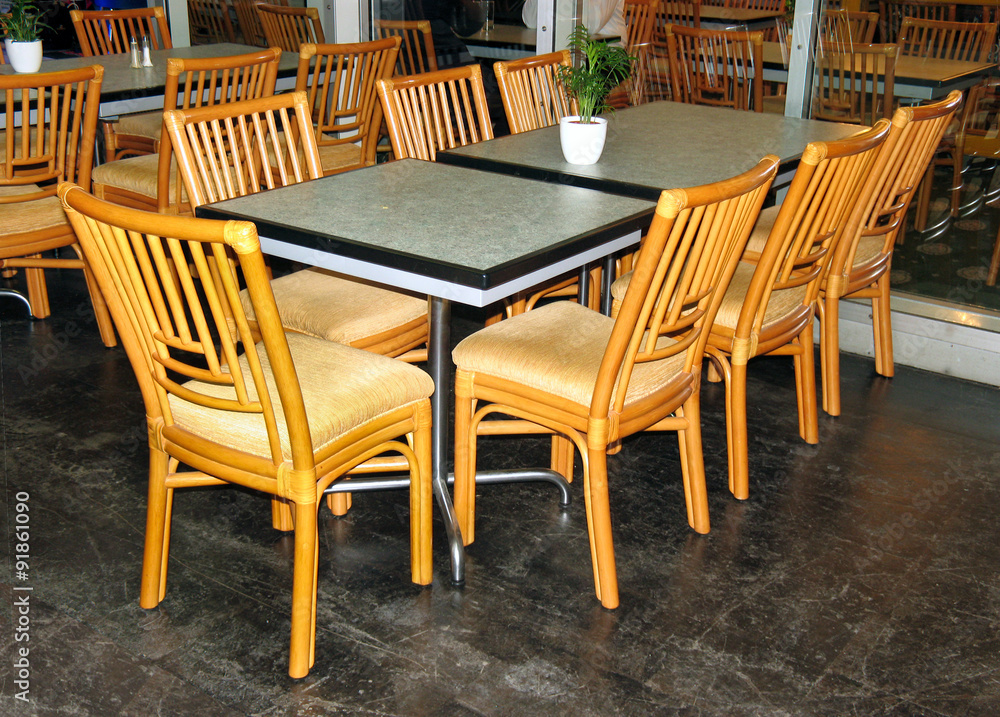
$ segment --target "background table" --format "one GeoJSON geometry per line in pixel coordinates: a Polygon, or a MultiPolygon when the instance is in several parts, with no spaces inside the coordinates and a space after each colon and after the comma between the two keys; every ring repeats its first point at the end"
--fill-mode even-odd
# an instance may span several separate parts
{"type": "MultiPolygon", "coordinates": [[[[198,216],[255,221],[264,252],[381,284],[430,296],[430,338],[428,348],[428,370],[437,388],[432,399],[434,489],[449,538],[454,583],[464,580],[464,550],[447,489],[445,458],[448,454],[448,400],[451,377],[450,344],[450,309],[452,301],[482,307],[638,243],[641,231],[648,226],[655,205],[648,201],[415,160],[401,160],[197,208],[198,216]]],[[[520,479],[551,480],[551,471],[534,471],[520,478],[499,471],[492,476],[498,482],[520,479]]],[[[347,491],[365,482],[361,476],[344,484],[347,491]]]]}

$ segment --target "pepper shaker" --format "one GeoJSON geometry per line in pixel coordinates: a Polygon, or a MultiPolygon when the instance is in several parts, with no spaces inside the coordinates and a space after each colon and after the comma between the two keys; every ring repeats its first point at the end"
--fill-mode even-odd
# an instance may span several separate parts
{"type": "Polygon", "coordinates": [[[143,36],[142,41],[142,67],[151,67],[153,66],[150,53],[150,44],[148,36],[143,36]]]}
{"type": "Polygon", "coordinates": [[[130,67],[134,69],[141,68],[142,64],[139,48],[136,38],[133,36],[130,42],[130,50],[131,60],[130,67]]]}

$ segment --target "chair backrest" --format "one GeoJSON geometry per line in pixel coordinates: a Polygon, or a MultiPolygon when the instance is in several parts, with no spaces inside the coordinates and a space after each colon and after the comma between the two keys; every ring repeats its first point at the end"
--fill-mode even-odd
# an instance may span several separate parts
{"type": "MultiPolygon", "coordinates": [[[[860,198],[848,220],[843,241],[838,244],[831,258],[827,281],[829,291],[840,297],[860,287],[849,287],[848,280],[861,240],[871,237],[881,237],[881,250],[865,257],[865,263],[871,266],[885,265],[891,255],[896,238],[904,225],[906,212],[945,132],[962,100],[962,91],[954,90],[943,100],[923,105],[898,108],[894,113],[889,135],[879,154],[879,159],[871,172],[860,198]]],[[[871,276],[862,278],[862,287],[871,284],[871,276]]]]}
{"type": "Polygon", "coordinates": [[[104,68],[98,65],[51,73],[0,75],[0,94],[5,108],[0,135],[0,187],[15,188],[0,193],[0,205],[33,201],[56,195],[56,182],[65,181],[73,182],[89,189],[104,68]]]}
{"type": "Polygon", "coordinates": [[[220,43],[231,43],[235,41],[235,36],[230,17],[228,0],[187,0],[190,36],[193,44],[220,43]]]}
{"type": "MultiPolygon", "coordinates": [[[[167,59],[164,110],[219,105],[273,95],[281,52],[277,47],[241,55],[204,58],[171,58],[167,59]]],[[[159,212],[166,211],[171,205],[182,207],[182,196],[170,196],[169,190],[172,156],[171,142],[168,133],[161,137],[159,154],[157,203],[159,212]]],[[[177,193],[182,193],[178,182],[177,193]]]]}
{"type": "Polygon", "coordinates": [[[724,31],[700,29],[681,26],[669,26],[666,31],[673,97],[674,101],[727,107],[763,112],[763,63],[762,59],[763,37],[761,32],[724,31]]]}
{"type": "Polygon", "coordinates": [[[966,155],[988,157],[993,158],[1000,155],[1000,77],[990,77],[969,88],[967,98],[963,106],[960,129],[955,138],[957,154],[960,158],[966,155]]]}
{"type": "Polygon", "coordinates": [[[412,158],[435,161],[437,152],[494,138],[484,89],[480,65],[474,64],[404,77],[396,77],[378,80],[376,84],[385,117],[394,154],[397,159],[412,158]]]}
{"type": "Polygon", "coordinates": [[[218,442],[212,453],[222,462],[265,475],[274,473],[274,467],[291,460],[296,470],[312,470],[314,458],[301,393],[269,283],[255,227],[252,223],[159,215],[101,201],[74,185],[62,184],[59,190],[67,213],[106,300],[141,389],[149,424],[178,446],[197,445],[195,453],[204,454],[204,440],[218,442]],[[269,444],[271,456],[252,457],[238,450],[233,443],[191,429],[174,416],[215,411],[257,416],[247,433],[256,433],[269,444]],[[229,252],[235,253],[252,302],[261,342],[257,343],[239,299],[240,285],[229,252]],[[272,379],[267,379],[263,366],[269,366],[272,379]]]}
{"type": "Polygon", "coordinates": [[[891,44],[863,45],[842,45],[837,43],[832,45],[825,44],[816,59],[816,80],[813,84],[814,93],[812,107],[812,118],[871,126],[879,118],[891,118],[894,107],[894,88],[895,68],[898,46],[891,44]]]}
{"type": "Polygon", "coordinates": [[[169,110],[164,112],[164,126],[174,148],[178,169],[193,207],[323,177],[307,95],[297,91],[208,107],[169,110]]]}
{"type": "Polygon", "coordinates": [[[656,13],[658,0],[624,0],[623,11],[626,33],[623,44],[628,49],[630,54],[634,54],[634,49],[651,41],[656,21],[656,13]]]}
{"type": "Polygon", "coordinates": [[[879,149],[889,134],[890,121],[882,118],[874,126],[842,140],[810,143],[806,147],[749,280],[742,306],[732,305],[738,315],[721,317],[723,325],[734,327],[733,352],[746,351],[746,357],[757,352],[756,338],[774,314],[768,311],[773,301],[779,305],[778,314],[788,317],[796,315],[803,321],[812,316],[831,253],[843,236],[849,214],[856,205],[864,184],[877,161],[879,149]]]}
{"type": "Polygon", "coordinates": [[[510,131],[514,134],[557,124],[562,117],[578,113],[576,101],[568,96],[558,74],[560,66],[571,67],[571,57],[568,49],[557,52],[508,61],[499,61],[493,65],[510,131]]]}
{"type": "Polygon", "coordinates": [[[400,44],[398,36],[364,43],[334,44],[316,45],[309,42],[301,46],[295,89],[307,93],[319,146],[334,146],[355,143],[360,137],[362,166],[375,163],[377,136],[382,120],[382,109],[377,97],[375,80],[392,76],[396,62],[400,44]]]}
{"type": "MultiPolygon", "coordinates": [[[[240,31],[241,39],[244,44],[261,47],[268,47],[267,41],[256,5],[256,0],[232,0],[240,31]]],[[[272,5],[287,5],[289,0],[273,0],[272,5]]]]}
{"type": "Polygon", "coordinates": [[[661,195],[650,227],[645,237],[600,367],[590,410],[590,418],[607,420],[611,414],[622,415],[630,381],[642,382],[645,365],[683,355],[684,373],[699,373],[710,328],[723,295],[731,279],[777,169],[778,158],[769,154],[752,169],[735,177],[699,187],[665,190],[661,195]]]}
{"type": "Polygon", "coordinates": [[[831,9],[824,12],[821,28],[821,38],[827,47],[833,44],[843,48],[858,44],[871,44],[874,40],[874,35],[878,25],[879,14],[875,12],[859,12],[840,9],[831,9]]]}
{"type": "Polygon", "coordinates": [[[701,17],[700,10],[703,3],[699,0],[661,0],[657,7],[654,27],[653,38],[662,37],[667,25],[683,25],[693,27],[701,27],[701,17]]]}
{"type": "Polygon", "coordinates": [[[881,43],[896,42],[902,22],[905,17],[946,21],[956,21],[956,3],[940,2],[933,0],[879,0],[879,31],[881,43]]]}
{"type": "Polygon", "coordinates": [[[725,6],[735,8],[774,11],[780,11],[784,10],[785,4],[785,0],[728,0],[725,6]]]}
{"type": "Polygon", "coordinates": [[[911,18],[903,18],[897,41],[900,49],[900,56],[970,61],[977,62],[987,62],[996,42],[997,28],[996,23],[973,23],[951,22],[911,18]]]}
{"type": "Polygon", "coordinates": [[[402,76],[438,71],[437,58],[433,40],[431,24],[428,20],[410,21],[375,20],[375,29],[378,37],[383,38],[399,35],[402,44],[397,59],[396,75],[402,76]]]}
{"type": "Polygon", "coordinates": [[[130,42],[132,38],[150,37],[151,49],[172,49],[172,44],[168,24],[162,7],[153,7],[122,10],[109,10],[89,11],[71,10],[70,15],[84,57],[128,53],[130,49],[130,42]]]}
{"type": "Polygon", "coordinates": [[[261,3],[257,3],[257,8],[268,46],[280,48],[284,51],[297,53],[303,43],[325,44],[326,42],[318,11],[315,7],[293,7],[261,3]]]}

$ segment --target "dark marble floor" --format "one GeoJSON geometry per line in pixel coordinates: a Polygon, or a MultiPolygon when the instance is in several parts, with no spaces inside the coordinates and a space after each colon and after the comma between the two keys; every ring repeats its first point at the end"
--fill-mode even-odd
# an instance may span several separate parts
{"type": "MultiPolygon", "coordinates": [[[[123,351],[102,348],[78,276],[51,274],[55,317],[30,323],[15,302],[0,302],[0,367],[2,378],[4,572],[0,575],[1,715],[23,715],[993,715],[1000,714],[1000,391],[902,367],[892,381],[875,376],[871,360],[845,356],[842,418],[821,417],[819,446],[804,445],[797,436],[790,360],[758,360],[750,369],[751,497],[741,503],[726,491],[722,394],[708,385],[703,402],[713,532],[699,537],[686,527],[676,441],[672,435],[640,435],[609,461],[622,607],[602,610],[593,595],[582,499],[562,512],[551,488],[535,485],[482,488],[477,542],[469,551],[466,587],[451,587],[442,527],[435,522],[435,582],[426,590],[408,584],[407,502],[402,493],[360,495],[344,520],[321,511],[317,659],[310,677],[296,682],[286,677],[291,547],[289,537],[271,530],[268,503],[259,496],[232,489],[190,490],[176,495],[168,595],[158,610],[142,610],[138,602],[144,511],[145,441],[140,397],[123,351]],[[16,578],[17,494],[28,493],[30,558],[25,581],[16,578]],[[19,701],[15,649],[29,647],[29,702],[19,701]],[[16,610],[29,593],[27,622],[16,610]]],[[[503,439],[483,454],[482,465],[534,465],[547,460],[545,441],[503,439]]]]}

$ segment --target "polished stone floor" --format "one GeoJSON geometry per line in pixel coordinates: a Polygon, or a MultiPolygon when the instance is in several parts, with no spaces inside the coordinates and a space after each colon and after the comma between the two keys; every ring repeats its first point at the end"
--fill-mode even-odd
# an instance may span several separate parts
{"type": "MultiPolygon", "coordinates": [[[[1000,704],[1000,390],[904,368],[891,381],[875,376],[872,360],[844,357],[844,416],[821,417],[819,446],[798,440],[790,360],[757,359],[750,370],[751,497],[740,503],[727,493],[721,390],[712,384],[704,392],[705,445],[713,530],[701,537],[686,527],[676,441],[672,435],[644,435],[629,441],[609,465],[622,607],[606,612],[593,597],[583,500],[562,512],[549,486],[484,487],[465,588],[451,586],[442,528],[435,520],[435,584],[423,590],[408,583],[407,502],[401,492],[364,495],[344,520],[321,511],[317,656],[311,676],[297,682],[286,677],[291,539],[270,529],[268,503],[259,496],[233,489],[190,490],[176,495],[168,592],[159,609],[146,611],[138,603],[144,512],[145,437],[140,397],[124,353],[101,347],[78,275],[50,274],[55,316],[30,323],[15,302],[0,300],[3,454],[3,572],[0,581],[0,643],[3,647],[2,715],[839,715],[998,715],[1000,704]],[[24,492],[30,518],[29,564],[23,581],[15,573],[17,494],[24,492]],[[28,646],[28,702],[19,701],[13,653],[28,646]],[[14,607],[30,594],[27,621],[14,607]]],[[[503,439],[484,452],[481,465],[531,465],[547,460],[545,441],[503,439]]]]}

